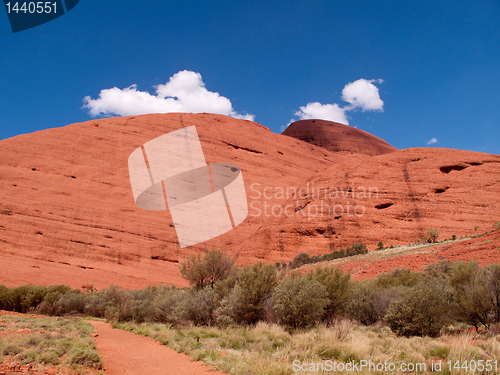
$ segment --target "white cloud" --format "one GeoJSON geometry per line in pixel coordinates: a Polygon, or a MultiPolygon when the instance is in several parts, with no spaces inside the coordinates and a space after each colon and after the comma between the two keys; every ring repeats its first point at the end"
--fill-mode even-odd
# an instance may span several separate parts
{"type": "MultiPolygon", "coordinates": [[[[342,99],[350,104],[345,107],[341,107],[337,104],[323,104],[316,102],[309,103],[305,106],[301,106],[299,111],[293,114],[300,119],[320,119],[338,122],[349,125],[346,112],[359,109],[363,112],[368,111],[383,111],[384,102],[380,98],[378,89],[372,82],[383,83],[383,79],[373,80],[360,79],[346,85],[342,92],[342,99]]],[[[296,121],[296,119],[292,119],[290,123],[296,121]]]]}
{"type": "Polygon", "coordinates": [[[368,111],[383,111],[384,102],[380,98],[378,89],[372,82],[382,83],[384,80],[370,80],[360,79],[351,83],[350,83],[345,86],[342,92],[342,99],[351,104],[346,110],[361,108],[363,112],[368,111]]]}
{"type": "Polygon", "coordinates": [[[430,139],[427,143],[427,145],[430,145],[438,143],[438,142],[437,138],[434,138],[430,139]]]}
{"type": "Polygon", "coordinates": [[[240,114],[234,111],[230,100],[216,92],[211,92],[206,89],[200,73],[184,70],[173,75],[166,84],[161,84],[156,87],[156,95],[152,95],[148,92],[138,91],[135,84],[123,89],[115,88],[101,90],[98,99],[93,99],[89,96],[84,97],[84,108],[88,108],[89,112],[92,116],[105,115],[114,115],[125,116],[155,113],[183,112],[196,113],[204,112],[222,114],[253,121],[255,115],[247,114],[240,114]]]}
{"type": "Polygon", "coordinates": [[[305,119],[320,119],[338,122],[344,124],[348,124],[344,109],[339,107],[338,104],[323,104],[316,102],[312,102],[314,103],[309,103],[305,106],[301,106],[299,111],[294,114],[302,120],[305,119]]]}

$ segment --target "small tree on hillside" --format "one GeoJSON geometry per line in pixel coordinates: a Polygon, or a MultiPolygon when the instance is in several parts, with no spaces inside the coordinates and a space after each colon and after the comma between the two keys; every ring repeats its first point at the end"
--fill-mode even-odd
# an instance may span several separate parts
{"type": "Polygon", "coordinates": [[[194,286],[197,290],[201,290],[206,286],[213,286],[216,281],[226,278],[230,270],[234,264],[235,260],[231,258],[222,251],[217,250],[208,251],[202,259],[200,255],[194,256],[181,263],[180,270],[183,277],[189,281],[190,285],[194,286]]]}
{"type": "Polygon", "coordinates": [[[426,232],[429,237],[428,240],[429,243],[434,243],[436,242],[440,232],[435,229],[431,228],[426,232]]]}

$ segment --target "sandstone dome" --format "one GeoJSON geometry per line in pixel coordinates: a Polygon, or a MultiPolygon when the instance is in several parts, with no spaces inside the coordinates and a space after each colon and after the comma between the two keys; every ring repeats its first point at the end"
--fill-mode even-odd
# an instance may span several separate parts
{"type": "Polygon", "coordinates": [[[398,150],[383,140],[365,131],[346,125],[330,121],[314,119],[307,120],[302,120],[292,123],[282,134],[322,147],[332,152],[338,152],[350,154],[361,154],[371,156],[385,154],[398,150]]]}

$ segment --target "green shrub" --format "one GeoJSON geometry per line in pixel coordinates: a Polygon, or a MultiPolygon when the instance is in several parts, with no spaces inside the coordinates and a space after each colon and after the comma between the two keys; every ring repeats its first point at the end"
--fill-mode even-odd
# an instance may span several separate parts
{"type": "Polygon", "coordinates": [[[55,351],[50,350],[43,353],[39,356],[39,361],[44,364],[51,365],[56,365],[60,364],[59,356],[57,352],[55,351]]]}
{"type": "Polygon", "coordinates": [[[301,328],[310,326],[315,322],[321,319],[325,313],[325,308],[329,303],[328,294],[324,286],[317,281],[309,281],[306,276],[298,275],[292,275],[286,277],[279,281],[271,296],[274,303],[274,308],[277,312],[280,318],[281,322],[291,328],[301,328]]]}
{"type": "Polygon", "coordinates": [[[26,364],[30,363],[35,362],[39,354],[36,350],[32,349],[28,349],[23,351],[19,354],[17,358],[22,364],[26,364]]]}
{"type": "Polygon", "coordinates": [[[3,352],[2,350],[3,355],[15,355],[20,353],[21,351],[21,350],[17,345],[13,344],[8,344],[3,348],[3,352]]]}
{"type": "Polygon", "coordinates": [[[68,355],[68,363],[74,366],[79,365],[92,368],[99,369],[103,369],[103,364],[101,359],[98,353],[95,349],[91,348],[74,348],[68,355]]]}
{"type": "Polygon", "coordinates": [[[409,269],[395,268],[389,272],[383,273],[376,276],[375,282],[375,286],[383,288],[392,287],[404,286],[411,287],[415,285],[423,278],[423,274],[419,272],[413,272],[409,269]]]}
{"type": "Polygon", "coordinates": [[[447,279],[451,276],[453,267],[452,268],[452,263],[446,260],[442,260],[441,262],[437,263],[435,263],[427,264],[423,269],[426,274],[432,277],[438,278],[447,279]]]}
{"type": "MultiPolygon", "coordinates": [[[[472,261],[468,263],[463,261],[453,262],[451,274],[449,281],[453,293],[455,305],[454,311],[456,320],[468,323],[476,327],[481,324],[488,328],[492,321],[493,315],[499,315],[494,313],[495,309],[494,303],[495,299],[495,293],[493,291],[496,275],[500,273],[493,267],[490,275],[488,269],[480,267],[476,261],[472,261]]],[[[500,280],[496,280],[497,285],[500,280]]]]}
{"type": "Polygon", "coordinates": [[[353,290],[347,305],[347,314],[350,318],[359,322],[364,325],[370,325],[375,323],[380,318],[377,312],[376,306],[379,289],[375,287],[372,282],[357,282],[353,290]]]}
{"type": "Polygon", "coordinates": [[[31,335],[26,341],[25,345],[28,346],[33,347],[37,347],[43,340],[41,336],[35,335],[31,335]]]}
{"type": "Polygon", "coordinates": [[[55,314],[60,316],[65,315],[81,314],[85,313],[86,297],[83,293],[72,292],[61,295],[59,299],[54,304],[54,308],[55,314]]]}
{"type": "Polygon", "coordinates": [[[204,289],[187,291],[184,294],[184,298],[180,300],[178,305],[176,307],[175,315],[182,321],[189,321],[196,325],[210,325],[215,322],[214,311],[218,306],[215,291],[210,287],[205,287],[204,289]]]}
{"type": "Polygon", "coordinates": [[[128,300],[128,316],[123,316],[121,320],[133,320],[138,323],[147,322],[151,322],[155,321],[156,307],[154,303],[155,295],[152,289],[148,288],[144,290],[138,290],[130,291],[130,296],[128,300]]]}
{"type": "Polygon", "coordinates": [[[155,321],[165,323],[175,324],[179,322],[179,317],[177,313],[178,307],[181,303],[184,298],[186,292],[183,290],[175,288],[162,287],[161,290],[157,290],[154,303],[156,307],[155,314],[155,321]]]}
{"type": "Polygon", "coordinates": [[[427,279],[421,281],[413,287],[407,289],[401,294],[399,299],[391,301],[386,314],[385,319],[393,331],[404,336],[429,336],[434,337],[438,336],[441,330],[449,320],[450,298],[446,291],[446,286],[442,280],[427,279]]]}
{"type": "Polygon", "coordinates": [[[264,265],[262,262],[252,266],[246,266],[238,270],[235,287],[232,289],[230,298],[233,308],[231,317],[238,323],[253,324],[263,318],[264,308],[265,301],[270,298],[273,289],[277,283],[276,267],[272,265],[264,265]]]}
{"type": "Polygon", "coordinates": [[[377,246],[377,250],[381,250],[384,249],[384,246],[382,241],[378,241],[377,246]]]}
{"type": "Polygon", "coordinates": [[[334,317],[344,311],[347,299],[348,299],[351,287],[350,276],[349,272],[344,274],[338,267],[337,269],[317,267],[314,271],[308,273],[306,276],[309,280],[319,282],[325,288],[329,302],[325,307],[325,317],[328,318],[334,317]]]}

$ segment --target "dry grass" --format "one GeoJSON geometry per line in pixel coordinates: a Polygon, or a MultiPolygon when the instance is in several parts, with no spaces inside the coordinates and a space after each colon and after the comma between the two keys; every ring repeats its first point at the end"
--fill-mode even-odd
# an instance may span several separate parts
{"type": "MultiPolygon", "coordinates": [[[[353,362],[358,364],[370,360],[374,363],[394,363],[398,368],[403,363],[425,363],[429,374],[432,364],[442,362],[442,370],[431,372],[435,374],[478,374],[497,373],[493,371],[448,371],[446,361],[483,360],[500,360],[500,336],[490,336],[478,334],[466,333],[459,335],[446,335],[439,338],[419,337],[407,338],[395,336],[388,327],[378,325],[370,327],[365,327],[342,320],[329,327],[322,325],[306,331],[287,332],[281,326],[265,323],[259,323],[253,327],[231,327],[223,329],[212,327],[192,327],[176,329],[160,324],[142,324],[118,323],[115,327],[151,336],[160,342],[188,355],[195,360],[200,360],[225,372],[236,375],[277,375],[305,373],[328,374],[334,371],[304,372],[294,370],[293,361],[297,360],[303,363],[324,363],[329,360],[346,363],[353,362]]],[[[403,371],[365,371],[356,372],[360,374],[403,374],[403,371]]]]}

